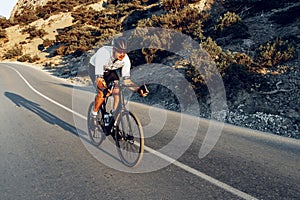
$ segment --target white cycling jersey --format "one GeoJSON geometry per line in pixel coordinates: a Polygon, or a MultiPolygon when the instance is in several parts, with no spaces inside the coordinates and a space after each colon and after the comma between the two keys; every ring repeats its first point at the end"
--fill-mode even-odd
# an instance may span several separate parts
{"type": "Polygon", "coordinates": [[[122,61],[118,60],[113,57],[113,47],[111,46],[104,46],[100,48],[99,48],[95,54],[91,57],[90,62],[91,65],[95,66],[95,75],[104,75],[104,72],[108,70],[115,70],[121,68],[122,68],[122,77],[129,77],[130,75],[131,62],[127,54],[125,54],[125,56],[122,61]]]}

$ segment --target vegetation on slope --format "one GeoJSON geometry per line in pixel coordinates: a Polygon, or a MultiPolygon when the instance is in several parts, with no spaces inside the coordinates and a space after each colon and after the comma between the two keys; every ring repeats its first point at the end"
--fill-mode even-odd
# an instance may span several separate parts
{"type": "MultiPolygon", "coordinates": [[[[249,15],[253,15],[261,9],[269,9],[281,7],[283,2],[278,0],[270,2],[257,0],[251,1],[240,0],[218,1],[209,0],[205,3],[216,5],[209,10],[199,10],[196,5],[202,0],[146,0],[140,1],[136,0],[132,1],[126,0],[108,0],[102,4],[103,9],[97,11],[87,5],[100,2],[96,0],[59,0],[57,1],[49,1],[46,5],[31,9],[25,10],[14,17],[15,21],[20,25],[24,27],[23,33],[27,32],[30,39],[37,37],[42,38],[46,34],[43,30],[30,26],[30,23],[41,18],[46,19],[53,15],[62,12],[71,12],[73,19],[73,25],[69,27],[59,30],[55,40],[46,40],[38,47],[42,50],[52,49],[49,56],[81,56],[82,54],[103,44],[110,38],[119,33],[137,27],[153,27],[166,28],[178,31],[191,37],[198,42],[211,56],[216,63],[219,72],[223,75],[230,66],[235,65],[242,65],[247,71],[256,71],[266,67],[273,67],[295,58],[296,55],[295,46],[292,41],[287,40],[283,38],[277,38],[259,46],[253,51],[255,55],[249,55],[244,52],[232,52],[229,50],[225,50],[215,41],[221,37],[232,37],[229,39],[236,39],[240,38],[245,39],[249,38],[248,29],[243,22],[243,16],[247,13],[249,15]]],[[[155,33],[146,38],[141,38],[141,43],[144,40],[153,40],[156,44],[157,48],[148,49],[132,52],[135,64],[158,62],[162,61],[169,53],[164,51],[159,48],[159,44],[165,44],[167,39],[171,47],[173,42],[168,36],[162,37],[157,37],[155,33]]],[[[186,75],[189,79],[194,81],[194,85],[203,84],[203,79],[196,73],[191,73],[193,70],[191,64],[186,64],[186,75]]],[[[8,20],[0,19],[0,40],[2,44],[7,42],[6,28],[12,25],[8,20]]],[[[22,56],[22,43],[11,49],[6,52],[4,58],[18,58],[22,56]]]]}

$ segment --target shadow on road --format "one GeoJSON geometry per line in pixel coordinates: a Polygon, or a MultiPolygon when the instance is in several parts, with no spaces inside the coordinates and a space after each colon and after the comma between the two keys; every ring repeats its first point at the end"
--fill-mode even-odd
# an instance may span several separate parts
{"type": "Polygon", "coordinates": [[[68,131],[77,136],[78,136],[77,130],[74,126],[69,124],[50,113],[46,110],[40,107],[40,105],[34,102],[28,100],[17,94],[8,92],[5,92],[5,96],[8,98],[13,102],[19,107],[23,107],[38,115],[40,117],[45,121],[53,125],[57,125],[64,129],[64,130],[68,131]]]}
{"type": "MultiPolygon", "coordinates": [[[[55,116],[46,110],[42,108],[41,107],[40,105],[25,98],[17,94],[9,92],[4,92],[5,96],[11,100],[16,106],[25,108],[36,114],[44,120],[50,124],[59,126],[65,130],[79,137],[92,145],[91,141],[81,136],[84,135],[88,135],[85,131],[78,129],[75,127],[55,116]],[[77,133],[79,132],[80,134],[77,133]]],[[[94,146],[97,148],[97,149],[110,156],[114,159],[120,161],[118,158],[105,150],[99,147],[94,146]]]]}

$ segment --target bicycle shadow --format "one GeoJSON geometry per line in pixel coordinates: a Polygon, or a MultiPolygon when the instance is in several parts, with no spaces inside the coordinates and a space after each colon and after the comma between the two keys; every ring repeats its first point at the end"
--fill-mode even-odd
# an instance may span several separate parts
{"type": "Polygon", "coordinates": [[[55,116],[46,110],[42,108],[41,107],[40,105],[25,98],[17,94],[8,92],[4,92],[5,96],[11,100],[16,106],[25,108],[29,110],[37,115],[42,119],[48,123],[53,125],[57,125],[67,131],[70,132],[75,135],[78,136],[77,128],[55,116]]]}
{"type": "Polygon", "coordinates": [[[9,92],[5,92],[4,95],[13,102],[16,106],[25,108],[39,116],[42,119],[48,123],[52,125],[56,125],[69,132],[95,147],[96,148],[114,159],[118,161],[120,161],[121,160],[117,157],[108,152],[103,149],[92,144],[90,140],[83,136],[85,136],[89,135],[83,130],[79,129],[57,117],[41,107],[40,105],[25,98],[17,94],[9,92]]]}

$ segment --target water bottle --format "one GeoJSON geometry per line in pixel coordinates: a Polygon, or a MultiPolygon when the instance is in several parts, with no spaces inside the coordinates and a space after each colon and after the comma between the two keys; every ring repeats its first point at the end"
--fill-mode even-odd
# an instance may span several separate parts
{"type": "Polygon", "coordinates": [[[110,111],[109,116],[109,123],[112,119],[113,117],[112,111],[110,111]]]}
{"type": "Polygon", "coordinates": [[[104,115],[104,125],[107,126],[108,126],[110,121],[109,116],[108,112],[107,114],[106,112],[104,115]]]}

